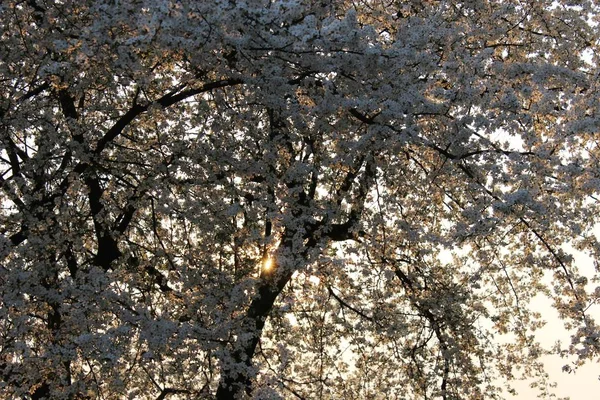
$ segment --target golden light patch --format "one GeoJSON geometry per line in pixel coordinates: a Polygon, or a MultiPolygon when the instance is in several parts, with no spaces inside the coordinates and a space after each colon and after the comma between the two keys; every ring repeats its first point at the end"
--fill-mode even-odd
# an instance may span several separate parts
{"type": "Polygon", "coordinates": [[[272,270],[274,266],[274,263],[272,258],[271,257],[267,257],[263,262],[263,270],[266,272],[268,272],[272,270]]]}

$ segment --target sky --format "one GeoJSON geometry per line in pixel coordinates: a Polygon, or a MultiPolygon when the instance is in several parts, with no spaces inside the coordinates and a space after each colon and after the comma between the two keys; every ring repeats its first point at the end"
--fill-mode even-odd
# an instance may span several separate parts
{"type": "MultiPolygon", "coordinates": [[[[543,359],[551,381],[556,382],[555,394],[560,398],[568,397],[572,400],[596,400],[600,399],[600,364],[592,362],[580,368],[574,373],[569,374],[561,370],[566,361],[558,356],[548,356],[543,359]]],[[[506,398],[516,400],[528,400],[535,399],[539,392],[535,389],[530,388],[528,382],[516,382],[513,385],[518,392],[517,396],[506,398]]],[[[542,337],[542,341],[553,343],[556,339],[556,331],[564,331],[560,322],[556,320],[551,322],[539,333],[542,337]]],[[[562,339],[568,341],[568,335],[563,335],[562,339]]]]}
{"type": "MultiPolygon", "coordinates": [[[[572,400],[600,400],[600,360],[596,360],[581,367],[574,373],[569,373],[562,371],[562,367],[569,362],[557,356],[547,356],[543,358],[550,381],[554,381],[557,385],[555,391],[558,399],[568,397],[572,400]]],[[[550,300],[539,295],[531,305],[541,313],[547,324],[537,333],[537,338],[544,347],[551,347],[557,340],[561,340],[566,346],[570,341],[569,332],[564,329],[563,322],[559,319],[556,311],[551,306],[550,300]]],[[[588,277],[595,273],[591,258],[567,246],[566,250],[573,254],[575,262],[588,277]]],[[[535,389],[530,388],[528,382],[517,382],[512,385],[519,391],[517,396],[506,398],[514,400],[529,400],[536,399],[539,392],[535,389]]],[[[600,305],[596,304],[589,309],[590,314],[598,321],[600,320],[600,305]]]]}

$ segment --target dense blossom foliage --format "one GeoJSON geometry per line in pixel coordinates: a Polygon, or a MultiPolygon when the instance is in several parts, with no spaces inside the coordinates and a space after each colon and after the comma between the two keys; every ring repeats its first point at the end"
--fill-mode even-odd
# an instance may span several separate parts
{"type": "Polygon", "coordinates": [[[221,399],[248,398],[349,399],[502,398],[504,381],[526,375],[548,384],[539,358],[547,352],[533,338],[544,319],[527,306],[538,293],[548,296],[573,334],[571,342],[555,348],[572,367],[599,357],[599,329],[589,311],[600,295],[596,276],[582,276],[564,244],[598,258],[600,249],[594,229],[599,214],[600,170],[597,6],[592,1],[518,0],[423,1],[111,0],[3,0],[0,5],[0,397],[4,399],[221,399]]]}

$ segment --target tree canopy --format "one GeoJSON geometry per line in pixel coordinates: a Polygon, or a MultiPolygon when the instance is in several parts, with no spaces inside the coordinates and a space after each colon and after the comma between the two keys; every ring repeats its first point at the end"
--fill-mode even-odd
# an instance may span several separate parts
{"type": "Polygon", "coordinates": [[[268,0],[3,0],[0,11],[0,397],[34,399],[416,399],[503,399],[504,381],[525,375],[537,379],[543,389],[547,379],[539,358],[551,350],[568,357],[574,367],[599,356],[599,329],[589,310],[599,297],[598,276],[581,274],[565,243],[597,260],[600,178],[598,56],[600,11],[593,1],[507,0],[500,1],[268,0]],[[571,342],[548,351],[534,337],[544,318],[527,305],[537,295],[549,296],[573,336],[571,342]]]}

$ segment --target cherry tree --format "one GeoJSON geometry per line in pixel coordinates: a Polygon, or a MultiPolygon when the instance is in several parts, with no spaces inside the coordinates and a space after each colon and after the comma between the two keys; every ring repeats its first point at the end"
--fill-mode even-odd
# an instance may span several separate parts
{"type": "Polygon", "coordinates": [[[600,248],[596,232],[600,178],[598,58],[598,7],[590,1],[402,1],[369,1],[5,0],[0,5],[0,301],[0,385],[2,398],[55,399],[164,399],[503,398],[505,381],[521,377],[534,377],[544,392],[549,384],[540,358],[551,351],[563,355],[573,368],[599,356],[599,329],[590,312],[600,296],[598,277],[581,274],[566,244],[597,259],[600,248]],[[545,350],[534,338],[544,319],[528,305],[537,294],[550,297],[573,338],[568,344],[545,350]]]}

